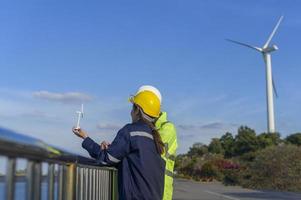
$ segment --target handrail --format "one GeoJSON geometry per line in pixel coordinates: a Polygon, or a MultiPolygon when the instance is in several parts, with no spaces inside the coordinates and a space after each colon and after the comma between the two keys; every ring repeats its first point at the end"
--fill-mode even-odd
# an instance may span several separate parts
{"type": "Polygon", "coordinates": [[[35,138],[17,133],[7,129],[0,128],[0,150],[1,154],[14,157],[21,157],[33,159],[39,161],[39,160],[43,161],[48,160],[46,161],[65,162],[69,162],[86,164],[88,163],[93,165],[93,162],[96,166],[96,163],[91,159],[71,153],[52,146],[42,141],[35,138]]]}
{"type": "Polygon", "coordinates": [[[71,153],[48,144],[38,139],[20,134],[7,129],[0,128],[0,155],[8,157],[5,184],[5,196],[7,200],[13,200],[15,191],[15,178],[16,158],[23,158],[27,160],[26,179],[26,199],[31,200],[41,199],[41,192],[42,174],[41,163],[48,163],[47,186],[47,196],[49,200],[58,199],[78,200],[91,199],[112,200],[117,198],[117,171],[115,168],[101,167],[92,159],[71,153]]]}

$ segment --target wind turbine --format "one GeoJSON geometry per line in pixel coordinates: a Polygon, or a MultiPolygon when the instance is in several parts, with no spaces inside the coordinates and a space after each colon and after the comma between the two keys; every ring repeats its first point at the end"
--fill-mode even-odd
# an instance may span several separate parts
{"type": "Polygon", "coordinates": [[[278,50],[278,47],[275,45],[270,45],[271,41],[277,30],[283,18],[283,16],[281,16],[265,44],[260,48],[260,47],[253,46],[245,43],[239,42],[234,40],[228,39],[227,40],[236,44],[244,46],[250,48],[259,52],[263,55],[263,57],[266,67],[266,89],[267,103],[267,107],[268,133],[275,133],[275,124],[274,111],[273,92],[275,92],[275,96],[278,97],[277,91],[273,79],[272,74],[271,53],[274,51],[278,50]]]}
{"type": "Polygon", "coordinates": [[[80,127],[80,119],[83,118],[84,111],[83,110],[83,104],[81,104],[81,111],[76,111],[76,112],[78,115],[77,124],[76,129],[79,129],[80,127]]]}

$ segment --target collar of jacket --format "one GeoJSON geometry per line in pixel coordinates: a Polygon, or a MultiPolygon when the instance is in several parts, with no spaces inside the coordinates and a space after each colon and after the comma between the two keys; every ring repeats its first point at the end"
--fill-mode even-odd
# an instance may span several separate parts
{"type": "Polygon", "coordinates": [[[167,113],[166,112],[162,112],[157,120],[155,124],[156,127],[161,127],[163,123],[167,122],[167,113]]]}

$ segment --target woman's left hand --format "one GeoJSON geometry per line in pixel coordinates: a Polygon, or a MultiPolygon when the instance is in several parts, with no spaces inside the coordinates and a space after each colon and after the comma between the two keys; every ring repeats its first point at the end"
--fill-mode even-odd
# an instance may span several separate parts
{"type": "Polygon", "coordinates": [[[80,128],[73,127],[72,130],[74,134],[83,139],[86,139],[84,138],[88,137],[87,133],[80,128]]]}
{"type": "Polygon", "coordinates": [[[110,146],[110,143],[105,141],[102,141],[100,145],[101,149],[101,150],[105,150],[109,148],[108,147],[110,146]]]}

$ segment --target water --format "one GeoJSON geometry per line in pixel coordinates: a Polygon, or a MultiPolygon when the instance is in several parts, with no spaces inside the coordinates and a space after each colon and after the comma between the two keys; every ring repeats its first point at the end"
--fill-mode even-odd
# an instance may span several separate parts
{"type": "MultiPolygon", "coordinates": [[[[15,200],[21,200],[26,199],[26,182],[24,181],[19,181],[15,183],[15,200]]],[[[47,200],[47,182],[42,182],[41,191],[42,200],[47,200]]],[[[5,200],[4,198],[5,184],[2,182],[0,182],[0,200],[5,200]]]]}

